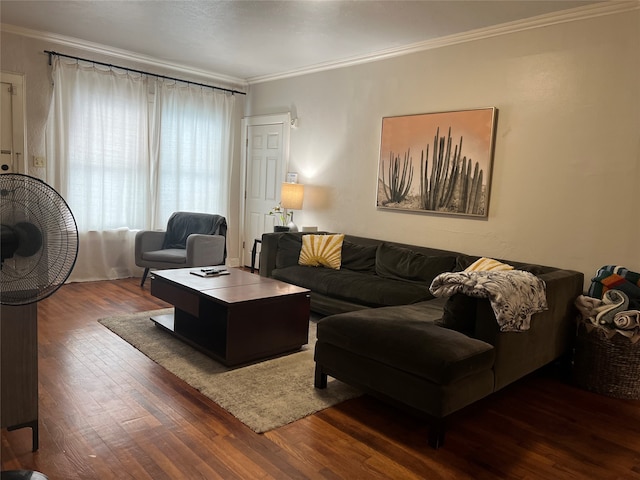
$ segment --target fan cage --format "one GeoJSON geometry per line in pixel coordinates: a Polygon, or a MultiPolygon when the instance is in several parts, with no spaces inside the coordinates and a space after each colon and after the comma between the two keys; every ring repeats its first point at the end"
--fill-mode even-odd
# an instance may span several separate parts
{"type": "Polygon", "coordinates": [[[65,200],[51,186],[36,178],[21,174],[0,174],[0,216],[2,225],[10,227],[20,222],[27,222],[36,226],[42,234],[42,246],[35,254],[27,257],[16,254],[12,257],[5,259],[0,270],[0,303],[6,305],[22,305],[39,301],[53,294],[68,278],[76,262],[78,251],[78,234],[75,219],[65,200]]]}

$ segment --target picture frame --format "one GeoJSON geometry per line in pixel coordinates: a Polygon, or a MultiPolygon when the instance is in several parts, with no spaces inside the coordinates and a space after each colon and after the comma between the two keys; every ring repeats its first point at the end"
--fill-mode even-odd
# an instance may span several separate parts
{"type": "Polygon", "coordinates": [[[488,213],[498,109],[494,107],[473,109],[387,117],[382,118],[381,144],[378,166],[376,207],[380,209],[443,215],[456,215],[480,218],[488,218],[488,213]]]}

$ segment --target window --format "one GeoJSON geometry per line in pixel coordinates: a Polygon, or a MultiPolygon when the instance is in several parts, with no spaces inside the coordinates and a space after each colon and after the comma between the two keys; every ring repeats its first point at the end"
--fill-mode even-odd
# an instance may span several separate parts
{"type": "Polygon", "coordinates": [[[76,62],[68,63],[56,57],[53,64],[54,91],[47,129],[47,180],[66,200],[75,216],[80,232],[80,254],[74,270],[84,270],[83,279],[112,278],[130,275],[136,267],[133,263],[133,240],[136,229],[163,228],[172,212],[180,210],[210,212],[227,216],[232,136],[231,122],[235,97],[206,88],[177,84],[169,85],[160,80],[76,62]],[[98,258],[105,258],[105,265],[95,265],[98,258]],[[113,249],[131,253],[115,255],[113,249]],[[114,236],[113,231],[130,232],[114,236]]]}

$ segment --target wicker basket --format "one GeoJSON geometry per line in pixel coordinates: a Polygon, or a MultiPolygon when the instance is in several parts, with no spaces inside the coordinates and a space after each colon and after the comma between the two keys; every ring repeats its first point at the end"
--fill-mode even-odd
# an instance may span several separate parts
{"type": "Polygon", "coordinates": [[[577,333],[573,370],[574,381],[578,386],[594,392],[617,398],[632,399],[640,399],[640,342],[633,343],[626,337],[618,333],[607,339],[607,332],[602,328],[593,328],[589,332],[584,324],[580,324],[577,333]]]}

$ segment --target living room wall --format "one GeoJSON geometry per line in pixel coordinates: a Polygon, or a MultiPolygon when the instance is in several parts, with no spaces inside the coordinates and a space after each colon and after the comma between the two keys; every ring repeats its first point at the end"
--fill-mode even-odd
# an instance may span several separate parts
{"type": "Polygon", "coordinates": [[[583,271],[587,282],[599,266],[615,263],[640,272],[640,231],[638,190],[640,172],[640,12],[636,10],[529,29],[372,62],[252,84],[246,106],[248,116],[290,111],[299,124],[291,131],[290,171],[298,171],[300,183],[306,183],[304,210],[295,214],[298,225],[317,225],[320,229],[466,252],[472,254],[546,264],[583,271]],[[378,210],[375,205],[382,117],[465,109],[489,106],[499,108],[488,219],[479,219],[378,210]]]}

